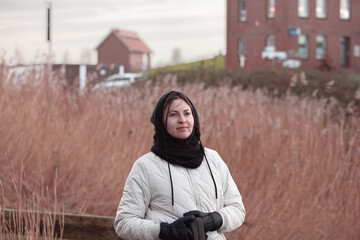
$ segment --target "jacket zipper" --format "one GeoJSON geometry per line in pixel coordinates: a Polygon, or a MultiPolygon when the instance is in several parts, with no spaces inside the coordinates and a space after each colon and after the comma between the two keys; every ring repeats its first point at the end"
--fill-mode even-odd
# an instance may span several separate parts
{"type": "Polygon", "coordinates": [[[200,200],[199,202],[199,197],[196,190],[197,190],[193,181],[193,179],[188,169],[186,169],[188,176],[190,184],[193,194],[193,195],[195,198],[195,203],[198,209],[201,209],[199,208],[200,206],[199,207],[200,200]]]}
{"type": "Polygon", "coordinates": [[[160,208],[155,206],[151,206],[151,208],[154,212],[154,210],[165,215],[166,216],[172,219],[174,219],[175,216],[171,214],[168,213],[168,211],[164,211],[164,209],[160,209],[160,208]]]}

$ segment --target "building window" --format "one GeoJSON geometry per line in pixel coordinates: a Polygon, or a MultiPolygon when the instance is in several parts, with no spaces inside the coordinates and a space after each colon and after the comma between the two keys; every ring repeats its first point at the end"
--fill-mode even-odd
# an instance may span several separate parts
{"type": "Polygon", "coordinates": [[[326,18],[327,9],[327,5],[326,0],[316,0],[316,17],[319,18],[326,18]]]}
{"type": "Polygon", "coordinates": [[[298,0],[298,16],[304,18],[309,17],[309,0],[298,0]]]}
{"type": "Polygon", "coordinates": [[[326,54],[326,37],[322,35],[318,35],[316,38],[316,59],[324,59],[326,54]]]}
{"type": "Polygon", "coordinates": [[[247,16],[246,15],[246,0],[240,0],[238,1],[239,5],[239,21],[244,22],[242,21],[246,21],[247,16]]]}
{"type": "Polygon", "coordinates": [[[269,47],[275,47],[275,38],[273,34],[271,34],[267,36],[266,39],[266,46],[269,47]]]}
{"type": "Polygon", "coordinates": [[[306,35],[299,35],[298,38],[298,57],[301,58],[305,59],[308,58],[308,36],[306,35]]]}
{"type": "Polygon", "coordinates": [[[270,18],[274,18],[275,16],[275,0],[267,0],[267,17],[270,18]]]}
{"type": "Polygon", "coordinates": [[[241,40],[240,38],[238,45],[239,43],[238,48],[238,54],[240,66],[242,68],[246,67],[245,66],[245,61],[246,57],[245,56],[247,55],[246,46],[246,41],[243,37],[241,40]]]}
{"type": "Polygon", "coordinates": [[[347,67],[351,64],[349,64],[350,50],[350,39],[351,38],[343,36],[345,37],[341,37],[340,42],[340,62],[341,66],[346,67],[347,67]]]}
{"type": "Polygon", "coordinates": [[[244,38],[243,38],[239,40],[238,53],[239,56],[245,56],[246,54],[246,42],[244,38]]]}
{"type": "Polygon", "coordinates": [[[360,57],[360,45],[354,45],[353,56],[356,57],[360,57]]]}
{"type": "Polygon", "coordinates": [[[340,19],[350,19],[350,0],[340,0],[340,10],[339,8],[340,19]]]}

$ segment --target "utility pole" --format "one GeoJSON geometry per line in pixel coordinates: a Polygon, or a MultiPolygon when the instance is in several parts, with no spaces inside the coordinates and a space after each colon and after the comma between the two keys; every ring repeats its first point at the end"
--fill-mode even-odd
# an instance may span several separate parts
{"type": "Polygon", "coordinates": [[[47,40],[49,45],[48,62],[49,77],[49,81],[51,81],[52,62],[52,38],[51,34],[52,30],[51,26],[52,22],[51,14],[52,10],[52,3],[50,2],[48,2],[47,13],[47,40]]]}

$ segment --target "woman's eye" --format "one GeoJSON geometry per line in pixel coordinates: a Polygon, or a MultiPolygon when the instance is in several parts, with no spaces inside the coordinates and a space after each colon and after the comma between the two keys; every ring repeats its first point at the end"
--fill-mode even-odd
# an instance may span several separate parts
{"type": "Polygon", "coordinates": [[[190,116],[192,114],[189,112],[185,112],[186,117],[187,116],[190,116]]]}
{"type": "Polygon", "coordinates": [[[170,113],[169,116],[172,117],[176,116],[176,113],[170,113]]]}

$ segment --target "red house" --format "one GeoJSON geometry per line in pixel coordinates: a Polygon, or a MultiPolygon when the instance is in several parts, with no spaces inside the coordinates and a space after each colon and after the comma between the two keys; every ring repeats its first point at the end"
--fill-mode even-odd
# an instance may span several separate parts
{"type": "Polygon", "coordinates": [[[124,65],[124,72],[133,72],[142,70],[146,70],[150,68],[150,57],[151,51],[143,41],[141,40],[136,32],[126,31],[122,30],[114,29],[99,45],[96,49],[98,54],[98,64],[109,64],[124,65]]]}
{"type": "Polygon", "coordinates": [[[360,0],[266,0],[262,1],[246,0],[227,0],[227,53],[225,62],[227,69],[234,69],[243,68],[247,69],[256,68],[264,69],[292,63],[292,67],[300,66],[306,68],[317,68],[327,63],[336,69],[348,72],[360,72],[360,0]]]}

